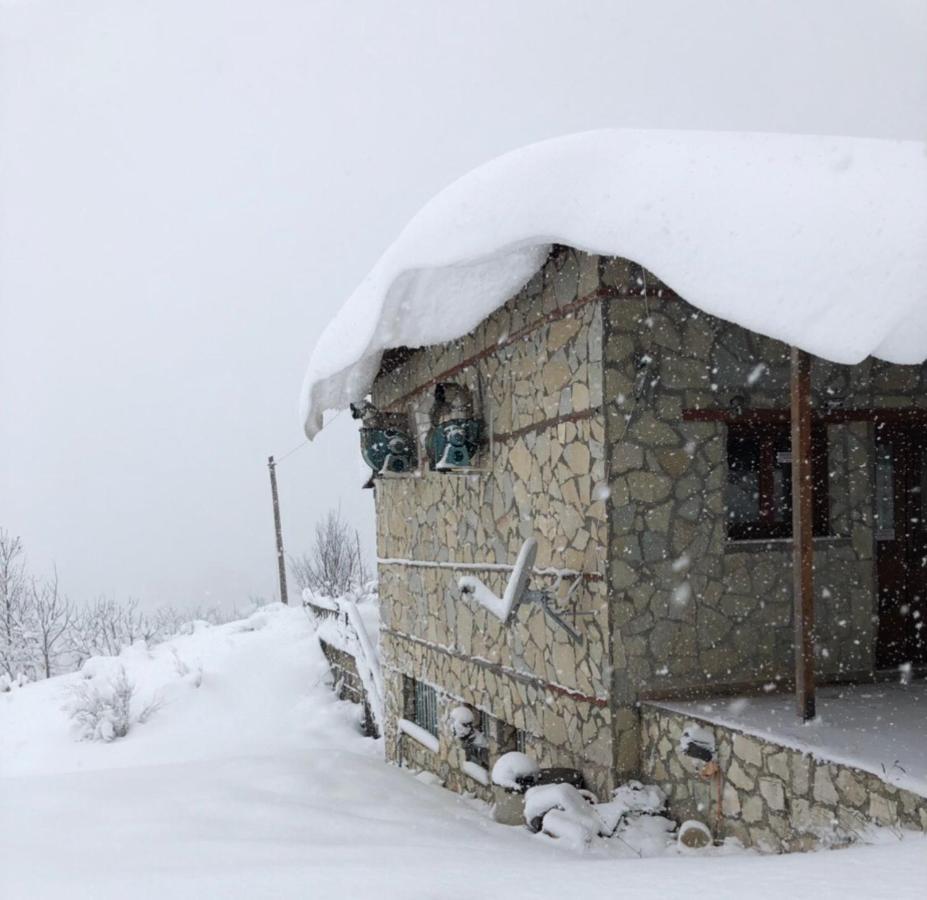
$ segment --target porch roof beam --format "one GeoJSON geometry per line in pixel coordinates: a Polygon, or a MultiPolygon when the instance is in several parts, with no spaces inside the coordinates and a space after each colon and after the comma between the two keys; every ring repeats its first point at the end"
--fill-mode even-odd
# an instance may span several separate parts
{"type": "Polygon", "coordinates": [[[811,381],[811,356],[793,345],[791,353],[790,400],[792,475],[793,567],[794,627],[795,631],[794,654],[796,699],[799,715],[805,722],[815,717],[814,646],[814,630],[815,624],[813,582],[814,559],[813,542],[813,500],[811,381]]]}
{"type": "MultiPolygon", "coordinates": [[[[850,408],[812,413],[812,419],[815,424],[836,425],[857,422],[896,425],[927,425],[927,409],[910,407],[896,408],[850,408]]],[[[682,409],[683,422],[712,422],[763,425],[789,424],[791,420],[790,408],[747,407],[737,411],[729,408],[706,407],[682,409]]]]}

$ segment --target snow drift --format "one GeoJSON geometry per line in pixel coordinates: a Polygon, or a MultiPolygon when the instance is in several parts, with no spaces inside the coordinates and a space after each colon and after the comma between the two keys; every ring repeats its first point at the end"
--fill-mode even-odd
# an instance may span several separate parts
{"type": "MultiPolygon", "coordinates": [[[[382,900],[571,897],[662,898],[695,894],[718,900],[743,897],[766,898],[819,896],[893,898],[921,896],[927,870],[927,840],[916,834],[897,840],[886,831],[873,837],[881,844],[838,851],[765,857],[728,848],[707,848],[696,856],[668,844],[663,817],[643,815],[613,839],[581,840],[582,857],[566,841],[492,823],[487,806],[433,786],[436,776],[418,778],[383,762],[383,743],[360,737],[357,707],[338,701],[326,683],[328,669],[313,626],[301,609],[274,604],[242,621],[211,627],[204,622],[191,633],[149,648],[139,643],[112,658],[98,658],[83,671],[24,686],[0,695],[0,897],[87,900],[241,898],[374,898],[382,900]],[[68,685],[113,675],[123,667],[142,704],[157,696],[163,702],[156,715],[111,743],[75,741],[61,706],[68,685]]],[[[606,828],[646,807],[645,794],[630,790],[597,807],[597,814],[610,813],[606,828]]],[[[559,823],[565,838],[571,823],[554,815],[550,830],[559,823]]]]}
{"type": "Polygon", "coordinates": [[[386,348],[438,343],[462,336],[522,287],[544,262],[551,243],[566,244],[588,252],[627,257],[645,266],[700,309],[832,360],[851,365],[871,354],[895,363],[917,364],[927,356],[927,143],[818,136],[699,132],[603,130],[533,144],[498,158],[457,180],[424,206],[368,274],[323,333],[313,353],[303,385],[300,409],[307,435],[314,436],[322,426],[324,411],[343,407],[367,393],[386,348]]]}

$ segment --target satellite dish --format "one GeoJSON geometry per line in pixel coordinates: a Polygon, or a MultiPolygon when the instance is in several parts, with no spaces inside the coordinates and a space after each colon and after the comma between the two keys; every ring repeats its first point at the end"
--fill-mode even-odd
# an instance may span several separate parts
{"type": "Polygon", "coordinates": [[[569,625],[552,604],[552,596],[548,591],[533,590],[528,587],[528,582],[536,560],[537,552],[537,540],[529,537],[522,545],[506,586],[503,596],[499,597],[479,579],[473,576],[464,576],[458,579],[458,586],[463,594],[472,596],[474,600],[507,625],[511,624],[515,611],[520,604],[531,603],[540,606],[544,613],[559,627],[566,631],[573,640],[581,642],[582,638],[575,628],[569,625]]]}
{"type": "Polygon", "coordinates": [[[527,591],[527,585],[537,554],[537,541],[530,537],[522,546],[502,597],[498,597],[481,581],[473,576],[463,576],[458,581],[458,586],[463,593],[472,595],[476,601],[487,609],[505,624],[509,623],[515,609],[523,599],[527,591]]]}
{"type": "Polygon", "coordinates": [[[537,554],[537,540],[529,537],[522,545],[502,598],[505,615],[502,620],[507,623],[511,617],[513,611],[526,592],[530,575],[534,566],[537,554]]]}

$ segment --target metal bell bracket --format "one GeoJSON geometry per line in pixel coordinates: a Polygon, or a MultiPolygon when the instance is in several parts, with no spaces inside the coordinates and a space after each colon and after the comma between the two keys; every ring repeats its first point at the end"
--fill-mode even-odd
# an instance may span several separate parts
{"type": "MultiPolygon", "coordinates": [[[[574,642],[582,643],[582,636],[564,620],[560,612],[553,606],[554,598],[565,574],[558,571],[553,592],[528,589],[528,579],[533,568],[537,553],[537,540],[529,537],[522,546],[502,597],[498,597],[484,583],[474,576],[463,576],[458,579],[458,587],[464,595],[471,594],[476,601],[506,625],[510,625],[519,606],[523,604],[533,604],[540,607],[544,614],[567,633],[574,642]]],[[[580,576],[576,576],[564,599],[569,600],[582,580],[580,576]]]]}

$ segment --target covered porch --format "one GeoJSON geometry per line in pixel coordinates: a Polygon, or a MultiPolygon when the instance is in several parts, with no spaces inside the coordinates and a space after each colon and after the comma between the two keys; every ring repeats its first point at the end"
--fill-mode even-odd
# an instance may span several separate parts
{"type": "Polygon", "coordinates": [[[794,699],[785,693],[697,700],[649,702],[642,706],[642,766],[644,775],[664,788],[676,816],[694,816],[710,823],[717,833],[736,837],[760,849],[778,851],[852,842],[873,826],[927,830],[927,681],[818,687],[816,718],[805,723],[796,715],[794,699]],[[697,762],[686,756],[686,740],[694,732],[706,748],[697,762]]]}

